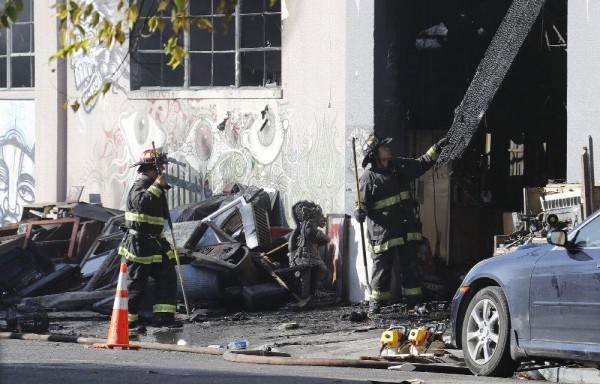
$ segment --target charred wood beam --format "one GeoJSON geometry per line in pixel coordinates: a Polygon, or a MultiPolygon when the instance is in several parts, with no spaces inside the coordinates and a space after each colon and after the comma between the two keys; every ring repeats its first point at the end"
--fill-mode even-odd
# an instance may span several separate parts
{"type": "Polygon", "coordinates": [[[440,156],[439,161],[445,163],[461,157],[469,144],[491,102],[540,12],[546,0],[514,0],[490,44],[461,103],[455,111],[454,119],[447,136],[451,143],[446,146],[440,156]]]}

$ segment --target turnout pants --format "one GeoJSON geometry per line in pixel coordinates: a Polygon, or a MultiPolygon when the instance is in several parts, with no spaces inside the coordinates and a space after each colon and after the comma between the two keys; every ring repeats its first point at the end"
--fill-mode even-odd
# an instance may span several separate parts
{"type": "Polygon", "coordinates": [[[421,241],[410,241],[404,245],[394,247],[382,253],[372,253],[371,256],[373,263],[371,281],[371,300],[378,301],[385,304],[390,298],[390,286],[393,266],[395,258],[398,258],[400,262],[400,280],[402,288],[402,302],[406,304],[413,305],[422,300],[422,273],[417,253],[421,241]]]}
{"type": "Polygon", "coordinates": [[[153,315],[154,321],[168,321],[173,319],[176,311],[177,278],[175,269],[172,261],[168,259],[167,255],[163,253],[161,263],[144,264],[128,261],[127,262],[128,269],[127,284],[129,299],[128,298],[129,324],[138,320],[139,307],[146,289],[147,281],[150,276],[155,280],[155,290],[153,310],[153,315]]]}

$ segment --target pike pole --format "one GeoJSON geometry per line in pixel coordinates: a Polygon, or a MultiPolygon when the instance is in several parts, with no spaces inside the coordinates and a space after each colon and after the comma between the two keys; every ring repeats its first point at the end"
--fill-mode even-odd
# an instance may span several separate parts
{"type": "MultiPolygon", "coordinates": [[[[165,208],[168,223],[173,241],[173,245],[175,257],[177,265],[177,269],[178,273],[186,311],[188,322],[190,319],[190,313],[186,293],[184,288],[184,284],[180,261],[177,248],[176,239],[174,233],[172,220],[169,211],[167,197],[167,191],[168,190],[164,189],[163,194],[164,210],[165,208]]],[[[154,141],[152,141],[152,145],[155,159],[155,165],[159,176],[162,174],[159,164],[154,141]]]]}
{"type": "MultiPolygon", "coordinates": [[[[369,289],[369,293],[371,290],[371,286],[370,288],[369,281],[367,263],[366,248],[364,238],[364,226],[362,222],[359,222],[360,228],[360,233],[362,249],[363,263],[364,264],[366,284],[369,289]]],[[[353,136],[352,141],[353,156],[354,164],[354,172],[356,184],[357,196],[357,203],[359,208],[361,208],[361,203],[359,185],[358,173],[356,151],[355,146],[356,138],[353,136]]]]}

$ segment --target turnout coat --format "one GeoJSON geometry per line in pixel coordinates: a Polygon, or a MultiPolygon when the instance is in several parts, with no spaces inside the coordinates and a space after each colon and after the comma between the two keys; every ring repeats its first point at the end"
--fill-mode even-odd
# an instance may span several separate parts
{"type": "Polygon", "coordinates": [[[165,219],[169,213],[164,200],[164,189],[150,177],[142,174],[135,182],[128,195],[127,204],[127,210],[125,214],[125,226],[127,230],[119,249],[119,254],[129,261],[144,264],[161,263],[163,252],[171,260],[175,258],[175,254],[165,237],[163,231],[165,219]]]}
{"type": "Polygon", "coordinates": [[[411,193],[410,182],[416,178],[422,175],[434,165],[439,155],[437,147],[435,144],[423,155],[418,158],[395,158],[390,160],[387,167],[380,168],[373,165],[364,171],[359,182],[359,190],[361,201],[361,207],[367,212],[367,231],[371,252],[376,254],[385,252],[394,247],[403,245],[410,241],[417,241],[422,239],[421,231],[422,226],[417,213],[417,204],[411,193]]]}

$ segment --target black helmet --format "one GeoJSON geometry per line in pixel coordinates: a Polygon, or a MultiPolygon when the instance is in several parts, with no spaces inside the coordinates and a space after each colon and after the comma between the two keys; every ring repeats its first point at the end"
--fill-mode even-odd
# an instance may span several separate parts
{"type": "Polygon", "coordinates": [[[167,153],[164,153],[162,148],[156,148],[156,155],[153,149],[149,149],[144,151],[140,157],[139,162],[132,165],[132,167],[139,166],[154,166],[156,163],[161,164],[168,164],[167,153]]]}
{"type": "Polygon", "coordinates": [[[362,148],[362,152],[364,157],[362,163],[362,167],[365,168],[367,164],[371,161],[371,157],[380,146],[386,145],[392,141],[392,138],[388,137],[383,139],[379,138],[372,132],[367,139],[362,148]]]}

